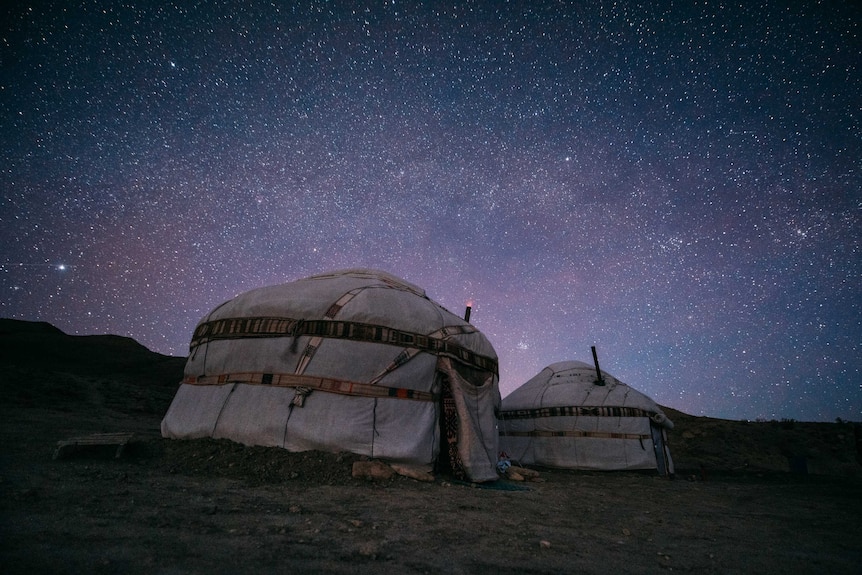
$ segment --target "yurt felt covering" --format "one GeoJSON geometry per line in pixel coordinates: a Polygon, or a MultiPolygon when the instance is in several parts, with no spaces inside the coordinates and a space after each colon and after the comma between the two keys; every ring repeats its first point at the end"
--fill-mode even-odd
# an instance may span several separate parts
{"type": "Polygon", "coordinates": [[[595,367],[577,360],[551,364],[504,398],[499,416],[500,448],[513,460],[525,465],[537,465],[556,468],[595,470],[624,470],[657,469],[663,474],[673,473],[673,465],[667,445],[666,431],[674,426],[653,400],[603,371],[600,386],[595,367]]]}
{"type": "Polygon", "coordinates": [[[378,270],[350,269],[249,291],[218,306],[196,326],[182,383],[161,424],[162,435],[171,438],[225,438],[249,445],[277,446],[293,451],[343,451],[431,469],[442,454],[452,472],[474,482],[495,480],[498,441],[495,413],[500,404],[496,353],[487,338],[473,326],[428,298],[422,288],[378,270]]]}

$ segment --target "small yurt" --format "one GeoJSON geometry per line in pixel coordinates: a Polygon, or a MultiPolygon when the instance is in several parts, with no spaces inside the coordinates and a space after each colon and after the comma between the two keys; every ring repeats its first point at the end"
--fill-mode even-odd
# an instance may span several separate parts
{"type": "Polygon", "coordinates": [[[224,438],[248,445],[278,446],[291,451],[344,451],[432,470],[443,470],[476,482],[495,480],[498,443],[495,413],[500,404],[497,356],[487,338],[469,323],[428,298],[421,288],[380,270],[350,269],[248,291],[218,306],[200,321],[194,332],[182,383],[162,422],[162,435],[171,439],[224,438]]]}
{"type": "Polygon", "coordinates": [[[503,399],[499,419],[500,448],[512,460],[524,465],[535,465],[556,468],[592,470],[632,470],[655,469],[662,475],[673,475],[673,465],[668,448],[666,432],[674,426],[653,400],[593,366],[576,360],[551,364],[503,399]]]}

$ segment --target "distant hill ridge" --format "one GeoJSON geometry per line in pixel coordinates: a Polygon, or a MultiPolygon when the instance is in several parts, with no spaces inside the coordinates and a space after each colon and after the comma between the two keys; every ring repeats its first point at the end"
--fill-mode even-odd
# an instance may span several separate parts
{"type": "Polygon", "coordinates": [[[132,374],[144,377],[147,381],[160,380],[167,374],[175,373],[176,383],[181,377],[185,358],[168,356],[151,351],[132,338],[114,335],[93,335],[79,336],[69,335],[47,322],[37,322],[0,318],[0,364],[23,366],[41,371],[72,371],[83,375],[132,374]]]}

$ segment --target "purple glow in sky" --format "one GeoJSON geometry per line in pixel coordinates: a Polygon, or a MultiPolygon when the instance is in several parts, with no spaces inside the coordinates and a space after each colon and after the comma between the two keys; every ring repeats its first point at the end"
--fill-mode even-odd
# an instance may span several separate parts
{"type": "Polygon", "coordinates": [[[423,287],[430,297],[459,315],[472,299],[472,322],[488,336],[500,356],[501,391],[505,395],[550,363],[571,359],[591,362],[590,345],[597,346],[602,368],[663,404],[694,414],[730,419],[862,420],[862,76],[862,11],[856,3],[641,3],[621,2],[232,2],[15,2],[0,19],[0,316],[50,322],[70,334],[111,333],[128,336],[161,353],[185,356],[195,323],[212,308],[242,291],[346,267],[380,268],[423,287]]]}

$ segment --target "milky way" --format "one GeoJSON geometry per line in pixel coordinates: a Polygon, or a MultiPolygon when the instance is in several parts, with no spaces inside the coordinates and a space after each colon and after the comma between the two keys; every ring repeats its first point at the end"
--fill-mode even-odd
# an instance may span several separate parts
{"type": "Polygon", "coordinates": [[[596,345],[602,368],[663,404],[691,413],[736,419],[862,420],[862,102],[860,8],[849,3],[715,3],[553,2],[301,2],[269,4],[225,1],[195,5],[161,3],[20,2],[3,16],[0,73],[0,316],[50,322],[70,334],[112,333],[132,337],[156,352],[185,356],[196,321],[218,304],[248,289],[348,267],[380,268],[423,287],[431,298],[457,314],[472,299],[472,322],[489,337],[500,357],[501,393],[506,394],[550,363],[572,359],[591,362],[590,346],[596,345]]]}

